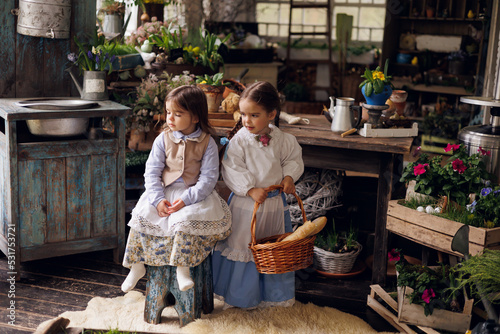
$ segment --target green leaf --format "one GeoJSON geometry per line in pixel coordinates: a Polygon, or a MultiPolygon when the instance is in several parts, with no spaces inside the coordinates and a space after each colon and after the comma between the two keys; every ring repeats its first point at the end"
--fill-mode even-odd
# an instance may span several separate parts
{"type": "Polygon", "coordinates": [[[370,82],[366,84],[365,93],[367,97],[371,96],[373,89],[373,84],[370,82]]]}

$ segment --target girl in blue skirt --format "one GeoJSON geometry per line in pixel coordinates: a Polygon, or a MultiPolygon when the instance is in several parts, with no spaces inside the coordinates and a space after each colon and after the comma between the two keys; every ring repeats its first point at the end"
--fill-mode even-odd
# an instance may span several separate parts
{"type": "Polygon", "coordinates": [[[213,255],[214,291],[217,297],[224,300],[227,307],[252,308],[274,306],[292,306],[295,299],[295,283],[294,272],[282,274],[261,274],[257,271],[251,251],[248,247],[251,240],[250,226],[255,201],[261,204],[257,213],[256,230],[255,234],[257,239],[293,231],[284,192],[290,194],[295,192],[294,184],[303,173],[302,150],[295,137],[282,131],[270,123],[276,116],[280,106],[278,91],[269,82],[255,82],[242,93],[239,104],[241,115],[240,120],[231,133],[226,153],[222,161],[222,176],[227,186],[232,192],[228,202],[232,213],[232,234],[226,239],[218,242],[213,255]],[[283,192],[277,191],[266,193],[265,188],[277,184],[283,185],[283,192]]]}

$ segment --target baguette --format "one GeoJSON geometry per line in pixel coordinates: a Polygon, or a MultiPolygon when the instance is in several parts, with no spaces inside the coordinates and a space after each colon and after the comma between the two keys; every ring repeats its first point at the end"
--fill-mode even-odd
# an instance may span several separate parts
{"type": "Polygon", "coordinates": [[[311,236],[316,234],[323,229],[327,221],[326,217],[323,216],[318,218],[313,221],[307,221],[301,226],[296,229],[293,233],[289,235],[281,241],[290,241],[297,240],[311,236]]]}

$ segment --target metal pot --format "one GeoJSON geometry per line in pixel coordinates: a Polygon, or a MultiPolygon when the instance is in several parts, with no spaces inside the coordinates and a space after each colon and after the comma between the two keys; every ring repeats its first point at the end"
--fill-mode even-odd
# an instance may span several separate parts
{"type": "Polygon", "coordinates": [[[71,2],[71,0],[19,0],[19,8],[11,11],[13,15],[18,15],[17,32],[24,35],[57,39],[66,39],[70,37],[71,2]]]}
{"type": "MultiPolygon", "coordinates": [[[[464,144],[468,149],[469,155],[477,153],[480,147],[484,150],[492,152],[490,156],[483,156],[483,160],[486,165],[486,170],[496,176],[496,182],[500,182],[500,107],[491,107],[490,112],[492,116],[492,120],[491,125],[479,125],[466,127],[461,130],[458,135],[459,142],[464,144]]],[[[496,103],[500,103],[493,100],[486,101],[484,98],[476,97],[465,98],[463,96],[460,101],[467,103],[492,106],[496,103]]]]}

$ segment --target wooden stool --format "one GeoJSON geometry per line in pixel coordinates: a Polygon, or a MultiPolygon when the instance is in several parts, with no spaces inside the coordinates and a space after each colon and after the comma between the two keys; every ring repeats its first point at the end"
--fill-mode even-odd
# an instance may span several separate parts
{"type": "Polygon", "coordinates": [[[212,312],[214,308],[213,293],[213,279],[211,254],[200,265],[190,268],[190,274],[195,283],[193,288],[183,292],[179,290],[176,275],[176,266],[147,266],[147,275],[146,298],[144,314],[144,320],[149,323],[156,324],[160,323],[161,319],[161,313],[165,307],[173,305],[179,317],[180,326],[182,327],[196,319],[201,317],[201,310],[205,314],[212,312]],[[173,296],[176,301],[171,301],[173,296]]]}

